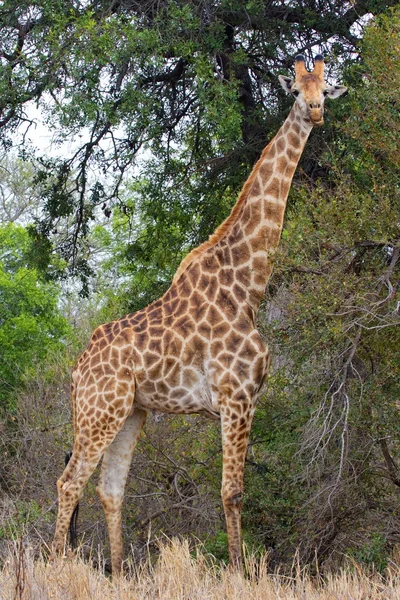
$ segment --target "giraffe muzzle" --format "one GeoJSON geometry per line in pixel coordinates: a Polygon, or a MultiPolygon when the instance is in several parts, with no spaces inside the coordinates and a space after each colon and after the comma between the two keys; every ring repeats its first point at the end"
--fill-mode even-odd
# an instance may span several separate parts
{"type": "Polygon", "coordinates": [[[310,119],[314,126],[322,126],[324,122],[323,113],[323,111],[319,108],[312,108],[310,111],[310,119]]]}

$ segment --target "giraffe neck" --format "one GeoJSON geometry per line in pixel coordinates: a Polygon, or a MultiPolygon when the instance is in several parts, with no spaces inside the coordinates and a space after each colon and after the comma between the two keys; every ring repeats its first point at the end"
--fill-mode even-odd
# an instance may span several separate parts
{"type": "Polygon", "coordinates": [[[185,295],[193,284],[187,281],[197,281],[199,269],[215,275],[218,269],[225,288],[233,285],[232,292],[237,299],[255,314],[261,301],[272,270],[275,252],[280,239],[289,188],[300,157],[312,128],[312,123],[304,120],[296,102],[285,122],[271,142],[266,147],[245,184],[231,213],[210,238],[184,258],[176,273],[171,287],[182,285],[185,289],[185,295]],[[231,276],[226,272],[231,270],[231,276]]]}
{"type": "Polygon", "coordinates": [[[273,267],[274,255],[280,239],[287,199],[293,176],[304,147],[312,128],[312,124],[305,121],[296,102],[285,122],[271,142],[266,147],[248,179],[230,216],[222,227],[232,220],[220,242],[225,242],[231,251],[232,265],[242,277],[247,296],[246,301],[255,312],[262,298],[273,267]],[[236,211],[236,219],[231,219],[236,211]]]}

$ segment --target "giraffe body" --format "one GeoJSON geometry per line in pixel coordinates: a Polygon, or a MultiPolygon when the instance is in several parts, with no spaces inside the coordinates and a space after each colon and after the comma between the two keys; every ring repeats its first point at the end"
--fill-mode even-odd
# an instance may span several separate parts
{"type": "MultiPolygon", "coordinates": [[[[323,79],[323,62],[319,56],[313,73],[306,72],[302,57],[296,61],[296,81],[283,78],[282,84],[289,90],[300,95],[284,124],[264,151],[247,181],[231,214],[208,240],[184,259],[165,295],[140,311],[99,327],[94,332],[88,347],[79,359],[72,376],[72,397],[75,439],[72,457],[58,483],[59,509],[53,552],[62,551],[70,518],[88,479],[103,456],[103,461],[98,490],[105,512],[109,531],[113,573],[119,573],[122,561],[121,504],[132,454],[148,411],[160,411],[170,413],[198,413],[221,421],[223,456],[222,497],[227,524],[230,558],[233,566],[241,567],[241,512],[245,455],[257,398],[268,370],[269,352],[255,325],[256,314],[272,269],[274,254],[280,238],[287,198],[294,171],[313,125],[322,123],[323,94],[328,89],[323,79]]],[[[337,86],[331,94],[339,95],[337,86]]]]}

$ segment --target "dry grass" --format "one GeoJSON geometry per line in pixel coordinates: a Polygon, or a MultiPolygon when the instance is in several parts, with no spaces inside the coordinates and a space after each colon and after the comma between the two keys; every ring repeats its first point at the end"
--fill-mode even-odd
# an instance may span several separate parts
{"type": "Polygon", "coordinates": [[[318,583],[298,572],[292,577],[268,573],[266,559],[257,560],[252,557],[247,558],[248,577],[244,578],[239,575],[213,565],[199,551],[195,557],[191,554],[187,543],[173,541],[161,547],[159,558],[153,567],[150,562],[135,571],[132,567],[130,575],[114,582],[81,560],[73,558],[61,559],[52,564],[30,558],[28,549],[17,548],[11,553],[0,574],[0,600],[11,600],[151,600],[347,600],[398,600],[400,596],[400,571],[389,574],[384,578],[377,576],[368,576],[355,566],[352,570],[326,577],[318,583]]]}

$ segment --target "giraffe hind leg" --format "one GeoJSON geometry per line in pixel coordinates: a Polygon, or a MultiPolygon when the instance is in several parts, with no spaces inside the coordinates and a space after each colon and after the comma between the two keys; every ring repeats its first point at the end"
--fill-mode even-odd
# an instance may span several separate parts
{"type": "MultiPolygon", "coordinates": [[[[64,551],[68,529],[75,510],[86,484],[107,448],[122,428],[132,408],[132,401],[125,401],[122,407],[119,406],[117,411],[111,411],[113,402],[109,400],[109,409],[103,419],[87,420],[83,414],[81,420],[78,414],[74,445],[71,458],[57,483],[59,507],[55,534],[53,540],[51,557],[64,551]]],[[[97,400],[104,403],[103,394],[99,393],[97,400]]],[[[120,399],[116,396],[115,401],[120,403],[120,399]]],[[[77,406],[79,413],[79,402],[77,406]]]]}
{"type": "Polygon", "coordinates": [[[116,436],[104,454],[99,482],[97,490],[102,503],[106,518],[110,542],[112,571],[113,576],[117,576],[121,570],[123,555],[123,549],[121,515],[121,510],[125,486],[133,452],[146,418],[146,412],[136,407],[133,412],[126,420],[123,427],[116,436]]]}
{"type": "Polygon", "coordinates": [[[57,484],[58,494],[58,512],[56,529],[52,546],[52,556],[63,552],[65,545],[67,533],[76,514],[77,507],[85,485],[95,469],[101,457],[101,454],[89,460],[85,459],[84,453],[75,446],[73,452],[72,456],[57,484]]]}

